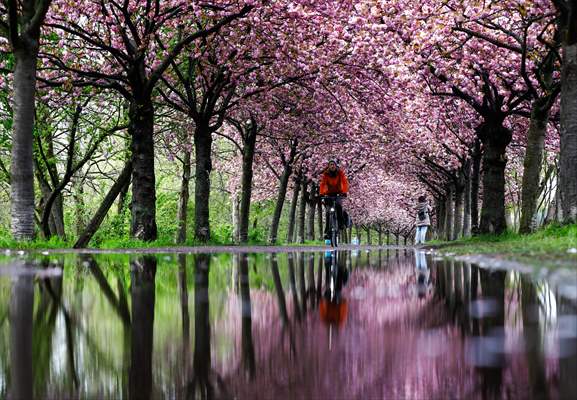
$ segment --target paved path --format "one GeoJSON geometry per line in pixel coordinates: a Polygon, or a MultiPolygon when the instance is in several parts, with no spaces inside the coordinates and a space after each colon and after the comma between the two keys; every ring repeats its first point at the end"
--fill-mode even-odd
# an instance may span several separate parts
{"type": "MultiPolygon", "coordinates": [[[[121,249],[56,249],[44,250],[45,252],[52,253],[102,254],[115,253],[122,253],[131,254],[136,253],[140,254],[157,253],[183,253],[187,254],[198,253],[276,253],[299,252],[319,252],[331,249],[327,246],[310,245],[306,246],[236,246],[231,245],[227,246],[212,246],[176,247],[141,248],[121,249]]],[[[339,250],[378,250],[409,249],[409,247],[401,246],[379,246],[357,245],[343,245],[336,248],[339,250]]]]}

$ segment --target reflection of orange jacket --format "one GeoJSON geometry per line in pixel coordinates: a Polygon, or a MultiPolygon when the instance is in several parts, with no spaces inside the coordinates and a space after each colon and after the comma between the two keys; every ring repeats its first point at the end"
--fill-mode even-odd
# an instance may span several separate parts
{"type": "Polygon", "coordinates": [[[330,176],[329,172],[325,171],[322,175],[319,192],[321,196],[330,195],[340,194],[344,194],[348,193],[349,188],[348,181],[344,172],[342,169],[338,169],[336,176],[330,176]]]}

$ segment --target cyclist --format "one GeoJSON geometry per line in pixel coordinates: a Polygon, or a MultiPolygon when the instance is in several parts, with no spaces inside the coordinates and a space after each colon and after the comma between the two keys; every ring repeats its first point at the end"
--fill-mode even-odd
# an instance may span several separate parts
{"type": "MultiPolygon", "coordinates": [[[[335,209],[339,226],[339,230],[343,229],[345,222],[343,217],[342,198],[340,197],[346,197],[349,189],[349,186],[347,178],[343,169],[339,168],[336,160],[332,159],[329,160],[326,168],[323,173],[321,178],[319,191],[321,196],[338,196],[335,202],[335,209]]],[[[329,211],[327,206],[324,235],[325,241],[330,240],[330,230],[329,211]]]]}

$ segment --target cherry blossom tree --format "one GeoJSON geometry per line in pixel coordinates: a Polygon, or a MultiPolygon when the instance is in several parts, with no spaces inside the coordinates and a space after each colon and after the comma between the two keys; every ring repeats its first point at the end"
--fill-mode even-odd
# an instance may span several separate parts
{"type": "Polygon", "coordinates": [[[13,124],[11,162],[11,201],[12,233],[14,238],[30,240],[34,237],[34,200],[33,157],[33,140],[36,92],[36,76],[38,55],[40,48],[40,40],[41,30],[52,0],[35,1],[31,0],[11,0],[2,2],[0,6],[0,34],[4,39],[8,39],[10,50],[14,56],[13,85],[13,124]]]}

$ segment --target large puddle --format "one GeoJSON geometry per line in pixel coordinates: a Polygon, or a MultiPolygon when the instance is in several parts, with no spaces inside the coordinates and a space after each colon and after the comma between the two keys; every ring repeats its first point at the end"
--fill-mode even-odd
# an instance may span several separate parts
{"type": "Polygon", "coordinates": [[[294,253],[265,254],[51,255],[4,257],[0,261],[0,398],[77,398],[372,399],[577,398],[577,271],[538,272],[533,275],[510,271],[482,269],[462,262],[444,260],[410,250],[386,250],[370,252],[294,253]]]}

